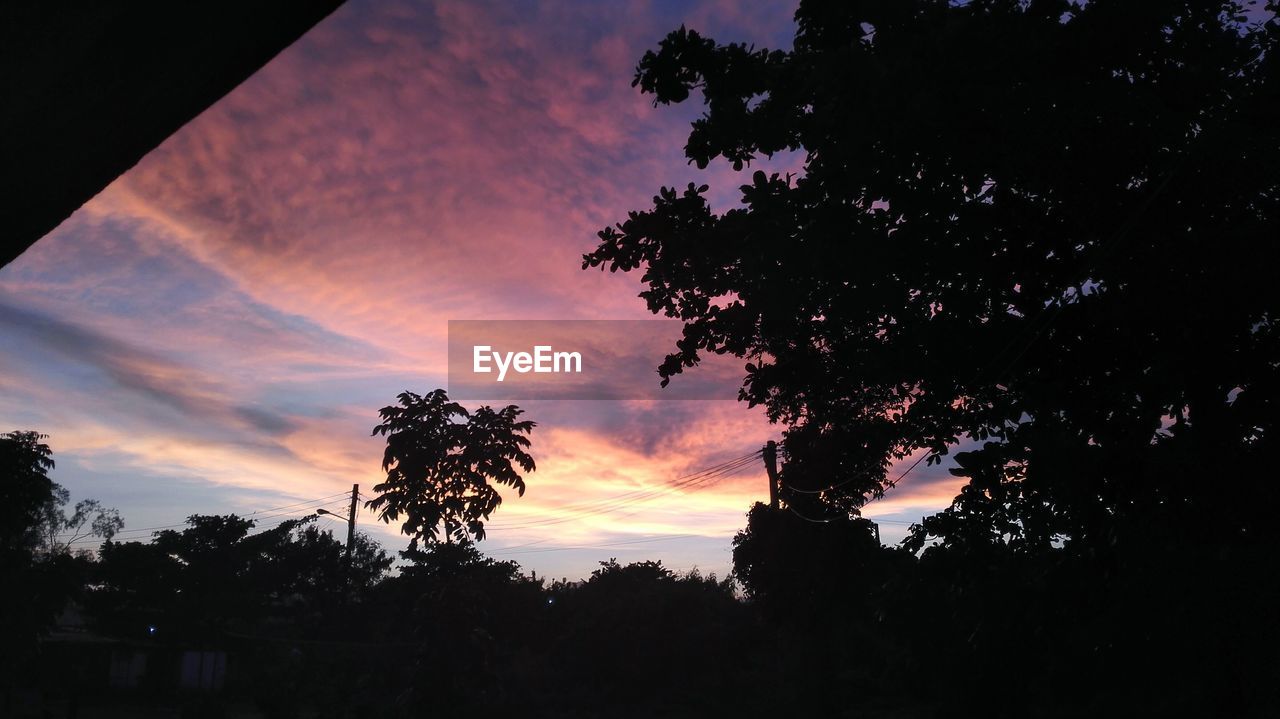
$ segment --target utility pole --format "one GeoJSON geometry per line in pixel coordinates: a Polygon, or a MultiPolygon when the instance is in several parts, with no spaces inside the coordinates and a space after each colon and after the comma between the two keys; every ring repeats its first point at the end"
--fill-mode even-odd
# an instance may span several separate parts
{"type": "Polygon", "coordinates": [[[777,510],[779,506],[779,484],[777,468],[777,446],[775,441],[769,440],[763,448],[762,456],[764,460],[769,481],[770,508],[777,510]]]}
{"type": "Polygon", "coordinates": [[[349,567],[352,561],[355,537],[355,528],[357,512],[357,504],[359,493],[359,484],[353,484],[348,519],[348,531],[346,549],[346,560],[349,567]]]}

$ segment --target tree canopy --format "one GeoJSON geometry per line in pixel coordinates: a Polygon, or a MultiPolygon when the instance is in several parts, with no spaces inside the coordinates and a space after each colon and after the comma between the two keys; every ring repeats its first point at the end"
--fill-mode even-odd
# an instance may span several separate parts
{"type": "Polygon", "coordinates": [[[407,391],[398,396],[399,403],[379,410],[383,422],[374,428],[373,434],[386,436],[387,443],[382,466],[388,477],[373,489],[380,494],[366,504],[386,522],[401,521],[402,532],[411,537],[411,549],[416,549],[420,540],[433,541],[440,537],[462,539],[484,539],[484,523],[503,500],[495,485],[511,486],[521,497],[526,489],[522,473],[535,471],[535,462],[527,451],[535,422],[517,419],[524,412],[513,404],[498,410],[484,405],[473,412],[450,400],[444,390],[437,389],[424,397],[407,391]]]}
{"type": "Polygon", "coordinates": [[[43,441],[48,436],[34,432],[14,431],[0,435],[0,488],[0,549],[7,565],[37,550],[41,540],[40,530],[46,507],[56,500],[55,493],[57,486],[47,475],[54,466],[51,449],[43,441]]]}
{"type": "MultiPolygon", "coordinates": [[[[722,44],[682,26],[639,62],[633,84],[663,106],[701,95],[705,109],[689,133],[684,155],[700,168],[721,160],[738,169],[783,152],[804,159],[798,175],[755,172],[741,188],[741,205],[717,213],[704,185],[661,189],[651,206],[604,230],[582,267],[641,272],[649,310],[685,321],[684,337],[658,370],[668,380],[713,352],[749,359],[740,396],[786,425],[784,487],[844,513],[891,486],[890,461],[925,451],[933,462],[965,440],[981,445],[959,458],[958,472],[971,481],[955,510],[999,536],[1041,545],[1061,536],[1106,541],[1115,516],[1191,502],[1206,472],[1255,461],[1273,430],[1280,364],[1280,297],[1269,258],[1280,213],[1280,24],[1248,21],[1237,2],[869,1],[800,3],[791,51],[722,44]]],[[[1242,532],[1263,518],[1231,518],[1242,532]]],[[[928,531],[949,532],[956,525],[936,520],[928,531]]]]}
{"type": "Polygon", "coordinates": [[[206,636],[233,627],[240,631],[293,613],[306,618],[308,609],[326,608],[344,594],[371,589],[387,572],[393,561],[372,539],[358,533],[351,562],[347,561],[343,544],[315,526],[315,514],[293,519],[256,531],[256,520],[233,515],[191,515],[181,530],[168,529],[156,532],[150,542],[104,542],[92,572],[93,582],[85,601],[106,630],[127,637],[146,637],[152,627],[168,639],[206,636]]]}

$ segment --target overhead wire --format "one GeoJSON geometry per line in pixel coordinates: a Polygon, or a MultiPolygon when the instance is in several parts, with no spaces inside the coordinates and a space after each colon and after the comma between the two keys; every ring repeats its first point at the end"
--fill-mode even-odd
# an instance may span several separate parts
{"type": "Polygon", "coordinates": [[[278,507],[269,508],[261,510],[256,510],[245,518],[251,518],[253,515],[262,514],[315,503],[339,497],[349,497],[351,492],[340,492],[335,494],[311,500],[306,500],[278,507]]]}
{"type": "MultiPolygon", "coordinates": [[[[301,518],[315,512],[306,506],[322,508],[339,504],[346,506],[346,502],[336,502],[335,497],[349,497],[351,492],[344,492],[312,499],[255,511],[246,515],[238,515],[244,519],[251,520],[257,523],[282,517],[287,518],[271,527],[293,518],[301,518]],[[291,511],[280,512],[276,511],[297,507],[291,511]]],[[[112,538],[121,537],[131,540],[141,539],[143,533],[190,526],[186,521],[180,523],[134,528],[126,528],[114,533],[112,538]]],[[[67,543],[67,546],[90,544],[101,544],[104,540],[97,537],[88,537],[67,543]]]]}
{"type": "MultiPolygon", "coordinates": [[[[863,477],[854,476],[825,488],[817,490],[809,490],[797,488],[790,485],[785,485],[789,491],[805,494],[816,495],[832,491],[863,477]]],[[[890,481],[886,484],[886,488],[891,488],[895,486],[912,471],[919,463],[927,458],[932,453],[926,452],[922,454],[894,479],[890,481]]]]}
{"type": "MultiPolygon", "coordinates": [[[[708,483],[712,480],[753,460],[757,453],[752,453],[679,478],[659,487],[632,491],[613,497],[586,503],[561,507],[558,509],[586,516],[593,514],[607,513],[655,498],[708,483]]],[[[551,518],[546,520],[530,520],[520,524],[524,526],[541,523],[560,523],[574,518],[551,518]]],[[[515,528],[513,524],[504,528],[515,528]]],[[[503,528],[501,525],[494,528],[503,528]]]]}
{"type": "Polygon", "coordinates": [[[633,490],[611,498],[584,503],[577,505],[570,505],[560,508],[570,510],[590,508],[594,505],[619,501],[644,498],[670,493],[689,485],[700,484],[704,480],[715,476],[718,472],[730,470],[740,464],[751,462],[760,455],[761,449],[756,451],[731,459],[696,472],[681,476],[659,487],[633,490]]]}
{"type": "MultiPolygon", "coordinates": [[[[316,515],[310,514],[295,514],[279,520],[269,525],[263,526],[254,526],[249,529],[256,530],[246,534],[246,537],[258,535],[277,528],[286,523],[292,521],[303,520],[316,515]]],[[[88,545],[100,545],[104,543],[104,539],[96,537],[82,539],[68,543],[67,546],[88,545]]],[[[125,539],[131,541],[139,541],[144,537],[126,537],[125,539]]],[[[114,542],[115,536],[112,537],[114,542]]]]}

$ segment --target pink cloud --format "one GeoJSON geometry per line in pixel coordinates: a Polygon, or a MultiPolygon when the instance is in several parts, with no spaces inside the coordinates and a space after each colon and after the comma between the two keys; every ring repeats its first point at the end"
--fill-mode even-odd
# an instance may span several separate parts
{"type": "MultiPolygon", "coordinates": [[[[447,319],[646,319],[637,277],[580,271],[580,256],[594,247],[596,230],[646,205],[659,186],[709,181],[719,204],[733,201],[744,178],[720,165],[700,174],[680,154],[696,106],[656,109],[629,85],[635,62],[682,21],[725,41],[742,38],[763,45],[785,44],[794,3],[700,3],[674,9],[647,3],[372,3],[353,0],[166,142],[0,275],[0,286],[16,304],[94,336],[99,354],[76,357],[57,350],[52,330],[3,355],[24,379],[5,373],[0,411],[7,421],[39,425],[88,465],[109,452],[115,465],[203,480],[227,491],[228,504],[249,507],[270,491],[285,497],[318,496],[378,481],[379,442],[368,436],[379,408],[399,391],[444,385],[447,319]]],[[[750,451],[778,433],[759,412],[731,402],[534,403],[536,472],[526,498],[509,500],[496,517],[495,541],[501,546],[545,540],[589,542],[657,533],[693,534],[723,540],[717,553],[693,556],[675,544],[638,545],[673,561],[727,562],[728,539],[751,502],[765,496],[762,466],[693,492],[661,492],[672,478],[750,451]],[[565,505],[602,506],[636,491],[654,494],[629,514],[567,512],[565,505]]],[[[912,507],[943,504],[944,483],[921,482],[892,496],[912,507]]],[[[797,167],[793,156],[764,164],[781,172],[797,167]]],[[[555,567],[554,552],[528,559],[532,566],[555,567]]],[[[165,521],[189,513],[177,495],[165,521]]]]}

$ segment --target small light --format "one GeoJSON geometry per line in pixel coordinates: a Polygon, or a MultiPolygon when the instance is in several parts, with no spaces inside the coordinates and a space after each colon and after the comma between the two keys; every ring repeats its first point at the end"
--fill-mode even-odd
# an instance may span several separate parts
{"type": "Polygon", "coordinates": [[[157,631],[157,627],[154,625],[149,625],[148,628],[148,634],[151,635],[155,635],[157,631]]]}

